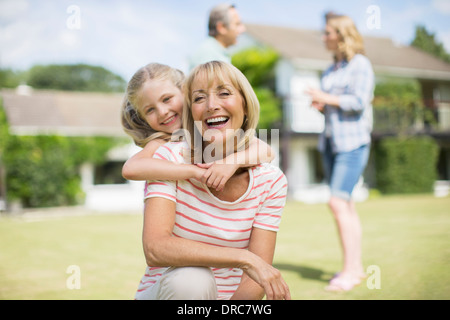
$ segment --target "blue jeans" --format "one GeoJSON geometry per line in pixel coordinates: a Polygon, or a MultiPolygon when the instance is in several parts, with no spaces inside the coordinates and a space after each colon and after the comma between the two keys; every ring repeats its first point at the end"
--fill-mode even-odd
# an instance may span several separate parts
{"type": "Polygon", "coordinates": [[[329,183],[331,195],[349,201],[353,190],[360,177],[363,173],[368,161],[370,150],[370,144],[363,145],[357,149],[347,152],[333,153],[331,147],[330,140],[326,139],[325,151],[322,154],[322,159],[325,177],[328,184],[329,183]]]}

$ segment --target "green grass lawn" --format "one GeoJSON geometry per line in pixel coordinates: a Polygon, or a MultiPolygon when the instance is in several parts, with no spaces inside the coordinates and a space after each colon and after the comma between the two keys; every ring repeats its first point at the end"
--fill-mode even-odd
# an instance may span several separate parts
{"type": "MultiPolygon", "coordinates": [[[[363,225],[363,258],[365,267],[376,266],[380,272],[380,289],[370,289],[365,282],[349,293],[331,293],[323,291],[329,279],[341,267],[341,253],[334,222],[325,204],[309,205],[288,201],[279,233],[274,265],[280,269],[289,285],[293,299],[450,299],[450,198],[435,198],[430,195],[414,195],[376,198],[357,205],[363,225]]],[[[135,290],[145,268],[141,244],[142,218],[140,214],[116,214],[112,215],[87,215],[31,220],[18,217],[0,217],[0,299],[133,299],[135,290]],[[66,272],[71,265],[79,266],[81,289],[68,289],[66,281],[73,275],[66,272]]],[[[370,284],[375,274],[369,278],[370,284]]]]}
{"type": "MultiPolygon", "coordinates": [[[[330,293],[323,290],[334,273],[341,269],[341,250],[334,221],[326,205],[306,205],[291,203],[287,206],[279,235],[275,263],[280,268],[289,284],[294,299],[450,299],[450,198],[435,198],[431,196],[416,195],[400,197],[385,197],[367,201],[357,205],[363,227],[363,260],[365,267],[378,266],[380,273],[381,289],[369,289],[366,281],[349,293],[330,293]]],[[[376,273],[371,273],[368,282],[372,284],[376,273]]]]}

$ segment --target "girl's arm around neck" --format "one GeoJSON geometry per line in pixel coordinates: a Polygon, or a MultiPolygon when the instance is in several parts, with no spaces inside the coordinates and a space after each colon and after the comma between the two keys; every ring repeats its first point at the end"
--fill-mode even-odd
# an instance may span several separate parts
{"type": "Polygon", "coordinates": [[[200,180],[205,170],[194,165],[184,164],[179,164],[172,162],[153,158],[154,153],[159,147],[165,143],[165,141],[160,139],[156,139],[151,141],[139,152],[126,161],[122,169],[122,174],[125,179],[130,180],[142,181],[149,180],[183,180],[193,178],[200,180]]]}
{"type": "Polygon", "coordinates": [[[248,148],[242,151],[236,153],[229,156],[225,159],[225,163],[234,163],[242,167],[247,167],[256,165],[262,163],[267,163],[271,162],[274,158],[274,153],[271,147],[265,142],[257,138],[255,138],[250,144],[248,148]]]}
{"type": "Polygon", "coordinates": [[[216,191],[221,191],[227,182],[235,173],[240,167],[249,167],[266,162],[271,162],[274,158],[274,154],[272,148],[266,143],[259,139],[255,138],[250,144],[248,148],[244,150],[231,154],[224,159],[212,163],[204,164],[197,164],[197,166],[206,169],[202,176],[200,181],[208,186],[208,187],[216,189],[216,191]]]}

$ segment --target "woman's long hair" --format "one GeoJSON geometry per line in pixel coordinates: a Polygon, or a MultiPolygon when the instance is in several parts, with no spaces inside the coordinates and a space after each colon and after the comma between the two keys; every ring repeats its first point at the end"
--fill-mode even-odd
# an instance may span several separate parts
{"type": "Polygon", "coordinates": [[[350,17],[344,15],[328,14],[326,16],[326,23],[330,26],[337,32],[340,39],[338,43],[338,50],[343,56],[348,62],[357,54],[365,54],[363,39],[361,35],[358,31],[353,21],[350,17]]]}

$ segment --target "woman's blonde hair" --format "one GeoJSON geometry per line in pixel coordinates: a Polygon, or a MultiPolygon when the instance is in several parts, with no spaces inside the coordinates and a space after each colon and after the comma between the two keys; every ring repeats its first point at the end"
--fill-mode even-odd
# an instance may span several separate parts
{"type": "Polygon", "coordinates": [[[202,144],[199,145],[194,142],[195,136],[202,136],[195,125],[191,110],[192,102],[192,89],[194,81],[202,76],[211,87],[216,80],[221,86],[227,78],[231,83],[239,92],[243,101],[244,115],[244,120],[241,128],[244,134],[238,138],[238,143],[234,146],[234,150],[241,150],[247,147],[254,137],[259,119],[260,105],[255,93],[247,79],[242,72],[232,65],[224,62],[212,61],[197,66],[190,74],[185,82],[184,89],[184,95],[185,103],[183,109],[183,128],[189,132],[188,137],[191,149],[191,159],[193,163],[200,159],[196,157],[202,150],[202,144]]]}
{"type": "Polygon", "coordinates": [[[363,39],[361,35],[358,31],[353,21],[350,17],[342,15],[338,15],[330,13],[326,15],[326,23],[335,30],[338,34],[340,38],[338,45],[338,50],[343,56],[348,62],[357,54],[365,54],[363,39]]]}
{"type": "Polygon", "coordinates": [[[143,147],[151,140],[159,138],[169,141],[170,139],[170,135],[166,133],[154,130],[144,119],[142,113],[141,98],[140,93],[145,82],[149,80],[156,80],[160,81],[165,80],[169,80],[177,87],[182,90],[184,75],[181,71],[159,63],[151,63],[139,69],[132,77],[128,84],[122,106],[122,115],[121,119],[124,130],[128,135],[132,137],[136,145],[143,147]]]}

